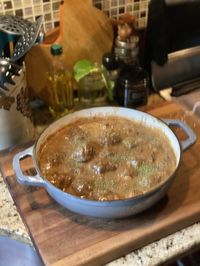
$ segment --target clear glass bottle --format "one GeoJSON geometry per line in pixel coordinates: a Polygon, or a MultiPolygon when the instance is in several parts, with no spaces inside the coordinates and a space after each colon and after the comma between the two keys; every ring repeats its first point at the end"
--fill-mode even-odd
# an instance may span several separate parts
{"type": "Polygon", "coordinates": [[[50,97],[49,104],[49,109],[53,116],[57,118],[64,115],[73,110],[74,106],[73,95],[73,79],[72,75],[68,70],[64,62],[62,55],[63,51],[62,49],[62,45],[58,44],[53,44],[52,46],[51,44],[52,64],[50,70],[48,74],[49,88],[50,97]]]}

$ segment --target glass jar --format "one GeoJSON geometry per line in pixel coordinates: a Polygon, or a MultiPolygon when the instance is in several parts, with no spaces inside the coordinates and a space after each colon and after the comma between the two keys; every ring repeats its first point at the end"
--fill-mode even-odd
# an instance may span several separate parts
{"type": "Polygon", "coordinates": [[[120,106],[122,106],[130,108],[134,108],[147,104],[148,96],[148,80],[146,72],[140,67],[138,66],[126,66],[122,71],[119,78],[118,79],[115,86],[115,99],[120,106]]]}
{"type": "Polygon", "coordinates": [[[138,64],[139,60],[138,58],[139,54],[139,37],[137,36],[132,36],[126,41],[122,41],[117,38],[116,37],[114,51],[116,55],[117,56],[126,64],[131,64],[133,65],[138,64]]]}
{"type": "Polygon", "coordinates": [[[81,78],[78,83],[78,95],[80,104],[85,107],[94,106],[99,106],[105,104],[106,102],[107,97],[108,81],[105,73],[101,66],[97,65],[96,64],[89,73],[81,78]]]}

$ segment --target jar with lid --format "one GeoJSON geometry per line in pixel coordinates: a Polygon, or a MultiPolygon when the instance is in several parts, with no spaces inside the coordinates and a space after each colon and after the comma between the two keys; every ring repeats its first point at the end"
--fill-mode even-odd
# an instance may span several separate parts
{"type": "Polygon", "coordinates": [[[48,73],[48,80],[49,84],[48,85],[50,97],[49,102],[49,109],[52,115],[57,118],[58,117],[62,116],[69,112],[73,110],[74,105],[73,96],[73,80],[72,75],[66,66],[63,58],[62,55],[63,52],[62,45],[58,44],[52,44],[51,47],[52,60],[52,64],[48,73]]]}
{"type": "Polygon", "coordinates": [[[135,35],[136,36],[132,36],[127,40],[125,41],[119,40],[118,36],[115,41],[114,53],[126,64],[130,64],[134,65],[139,63],[138,54],[139,56],[139,37],[135,35]]]}
{"type": "Polygon", "coordinates": [[[107,100],[107,97],[109,93],[110,84],[108,76],[105,68],[101,65],[100,64],[91,62],[87,60],[79,60],[75,65],[74,70],[75,74],[75,78],[78,83],[78,93],[79,103],[81,107],[85,107],[98,106],[105,105],[107,100]]]}
{"type": "Polygon", "coordinates": [[[148,96],[148,77],[144,69],[138,66],[132,66],[126,65],[121,72],[120,76],[117,81],[114,88],[115,92],[115,99],[117,103],[121,106],[127,107],[130,108],[134,108],[147,104],[148,96]]]}

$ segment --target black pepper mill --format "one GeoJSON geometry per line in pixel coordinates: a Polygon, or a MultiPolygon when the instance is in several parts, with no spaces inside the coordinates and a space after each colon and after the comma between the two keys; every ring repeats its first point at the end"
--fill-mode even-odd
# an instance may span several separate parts
{"type": "Polygon", "coordinates": [[[116,82],[114,90],[115,92],[115,99],[117,103],[121,106],[127,107],[130,108],[134,108],[147,104],[148,96],[148,82],[147,75],[143,68],[139,66],[126,65],[121,71],[121,73],[119,77],[116,82]]]}

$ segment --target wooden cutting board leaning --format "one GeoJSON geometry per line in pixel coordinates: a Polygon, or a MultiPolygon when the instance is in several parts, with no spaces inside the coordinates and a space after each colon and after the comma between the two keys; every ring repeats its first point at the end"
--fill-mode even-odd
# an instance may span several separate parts
{"type": "MultiPolygon", "coordinates": [[[[92,1],[78,0],[65,0],[61,6],[60,11],[60,27],[59,34],[54,43],[60,43],[63,45],[64,59],[67,66],[71,69],[76,61],[83,59],[88,59],[100,63],[102,59],[102,55],[106,52],[111,51],[113,43],[113,29],[109,18],[100,10],[92,6],[92,1]]],[[[41,96],[44,101],[47,97],[46,91],[47,83],[47,72],[51,64],[50,43],[46,44],[44,43],[33,47],[26,56],[26,61],[27,81],[29,89],[35,94],[41,96]]]]}

